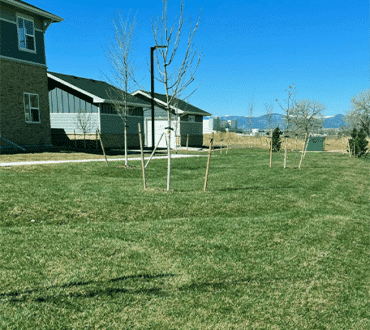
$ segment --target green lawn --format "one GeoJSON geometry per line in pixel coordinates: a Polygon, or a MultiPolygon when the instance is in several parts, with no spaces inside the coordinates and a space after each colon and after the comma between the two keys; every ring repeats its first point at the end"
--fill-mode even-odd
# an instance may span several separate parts
{"type": "Polygon", "coordinates": [[[166,191],[166,160],[152,160],[147,169],[148,191],[143,192],[142,175],[139,161],[130,161],[133,168],[123,169],[124,162],[89,163],[28,166],[0,168],[0,329],[356,329],[370,329],[370,162],[338,154],[308,153],[300,171],[295,153],[289,153],[287,169],[283,169],[284,153],[273,155],[273,167],[269,168],[269,156],[267,150],[239,149],[229,151],[228,155],[216,153],[212,159],[207,193],[203,192],[206,157],[173,159],[171,191],[166,191]]]}

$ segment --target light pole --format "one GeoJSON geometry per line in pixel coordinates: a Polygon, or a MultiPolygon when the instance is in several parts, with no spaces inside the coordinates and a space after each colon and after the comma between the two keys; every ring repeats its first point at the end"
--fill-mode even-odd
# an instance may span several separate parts
{"type": "Polygon", "coordinates": [[[154,69],[153,54],[155,49],[160,48],[167,48],[167,46],[160,46],[158,45],[150,48],[151,52],[151,107],[152,127],[152,150],[153,152],[155,147],[155,143],[154,136],[155,136],[154,131],[154,69]]]}

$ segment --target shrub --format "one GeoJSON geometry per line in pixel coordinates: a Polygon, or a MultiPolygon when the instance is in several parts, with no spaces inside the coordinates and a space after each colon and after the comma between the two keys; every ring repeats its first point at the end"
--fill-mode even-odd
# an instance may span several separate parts
{"type": "Polygon", "coordinates": [[[367,148],[368,141],[366,139],[367,135],[362,127],[358,132],[356,128],[354,128],[351,134],[351,139],[349,139],[350,152],[354,155],[358,157],[360,157],[364,155],[366,155],[368,149],[367,148]]]}
{"type": "Polygon", "coordinates": [[[282,133],[282,131],[278,128],[280,127],[276,127],[273,132],[272,139],[272,150],[273,152],[277,152],[280,151],[282,140],[281,142],[280,136],[282,133]]]}

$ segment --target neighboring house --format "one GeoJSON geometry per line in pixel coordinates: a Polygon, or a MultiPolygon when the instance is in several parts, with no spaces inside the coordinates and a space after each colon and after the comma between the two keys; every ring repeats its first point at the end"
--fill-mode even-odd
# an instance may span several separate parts
{"type": "Polygon", "coordinates": [[[49,112],[47,71],[44,38],[44,34],[52,22],[60,22],[64,19],[22,1],[16,0],[0,0],[0,135],[4,141],[1,141],[2,147],[11,145],[3,139],[5,139],[21,146],[46,146],[51,145],[51,138],[49,112]]]}
{"type": "Polygon", "coordinates": [[[208,134],[214,132],[220,131],[221,127],[221,122],[219,117],[217,116],[212,117],[204,118],[203,123],[203,130],[204,134],[208,134]]]}
{"type": "Polygon", "coordinates": [[[204,118],[203,123],[203,130],[205,134],[208,133],[217,132],[221,130],[221,129],[225,129],[228,132],[236,132],[238,131],[237,126],[237,121],[235,120],[222,120],[217,116],[212,117],[204,118]]]}
{"type": "MultiPolygon", "coordinates": [[[[203,144],[203,117],[212,115],[186,102],[179,99],[175,99],[175,104],[172,108],[172,113],[171,128],[174,128],[171,132],[171,148],[175,149],[178,146],[186,146],[187,140],[188,140],[188,147],[201,147],[203,144]]],[[[155,144],[157,144],[162,134],[167,132],[166,127],[168,127],[168,114],[166,108],[166,95],[154,93],[155,111],[154,117],[155,125],[154,132],[155,130],[155,144]]],[[[152,120],[150,108],[149,111],[144,111],[144,122],[145,144],[148,148],[152,146],[152,120]]],[[[143,90],[138,90],[131,94],[149,103],[151,102],[151,93],[143,90]]],[[[166,141],[164,137],[160,141],[159,147],[163,148],[166,147],[166,141]]]]}
{"type": "MultiPolygon", "coordinates": [[[[98,127],[103,137],[104,145],[109,148],[124,146],[124,125],[122,120],[113,107],[113,101],[109,99],[112,94],[118,97],[124,92],[105,82],[101,81],[57,73],[52,72],[48,72],[49,99],[51,128],[55,128],[64,129],[65,133],[71,137],[75,134],[79,134],[83,133],[77,123],[77,118],[78,114],[81,110],[87,112],[84,114],[88,120],[89,118],[90,126],[89,134],[95,134],[98,127]]],[[[129,148],[140,147],[138,132],[138,123],[144,126],[143,108],[149,108],[150,104],[127,93],[127,101],[129,108],[129,114],[127,117],[127,144],[129,148]]]]}
{"type": "Polygon", "coordinates": [[[237,120],[227,120],[229,131],[236,131],[238,127],[237,126],[237,120]]]}

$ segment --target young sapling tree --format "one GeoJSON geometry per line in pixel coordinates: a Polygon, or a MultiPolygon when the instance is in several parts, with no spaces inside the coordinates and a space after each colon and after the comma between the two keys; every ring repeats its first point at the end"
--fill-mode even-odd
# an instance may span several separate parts
{"type": "MultiPolygon", "coordinates": [[[[175,106],[176,100],[195,79],[195,73],[201,61],[201,56],[194,48],[194,38],[195,34],[198,29],[200,21],[200,15],[194,27],[191,24],[191,20],[189,20],[189,31],[188,38],[181,54],[182,45],[180,41],[184,26],[184,5],[182,1],[180,4],[180,12],[177,24],[176,23],[171,27],[168,26],[167,6],[167,0],[163,0],[163,8],[161,18],[154,23],[152,20],[152,29],[155,46],[162,46],[156,49],[155,56],[160,76],[158,79],[163,85],[166,97],[166,108],[168,116],[167,139],[168,142],[167,147],[168,160],[167,171],[167,190],[170,190],[171,162],[171,133],[172,113],[177,111],[175,106]]],[[[196,91],[194,90],[188,97],[196,91]]]]}
{"type": "Polygon", "coordinates": [[[80,109],[78,111],[75,119],[75,123],[77,127],[83,134],[84,147],[86,150],[86,134],[90,132],[94,128],[94,124],[92,120],[91,113],[89,113],[84,109],[80,109]]]}

